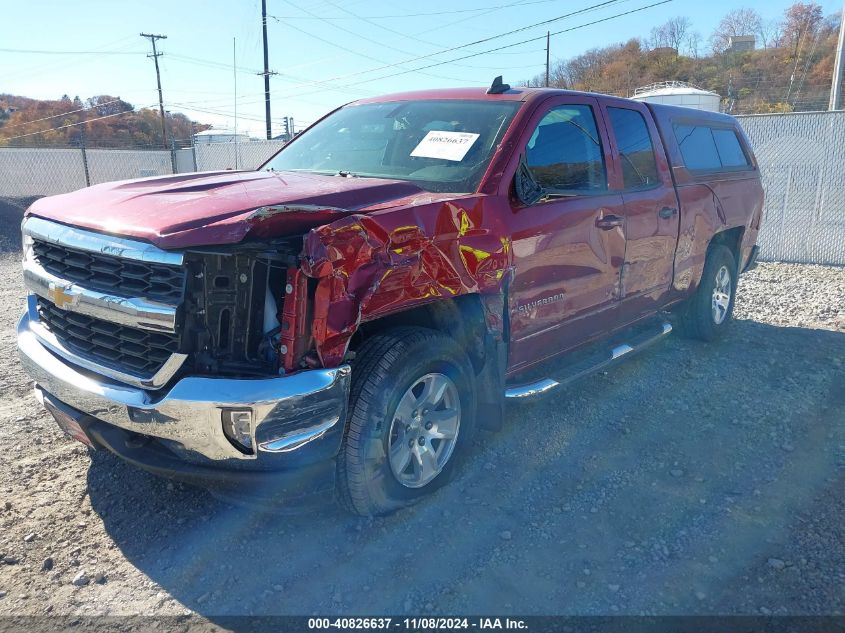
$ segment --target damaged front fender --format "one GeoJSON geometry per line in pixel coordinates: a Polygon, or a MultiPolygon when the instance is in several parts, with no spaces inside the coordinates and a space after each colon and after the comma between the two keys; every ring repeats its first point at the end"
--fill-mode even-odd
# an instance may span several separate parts
{"type": "Polygon", "coordinates": [[[367,214],[354,214],[311,230],[305,238],[302,266],[305,275],[318,280],[314,301],[312,334],[321,363],[328,368],[342,363],[350,340],[360,323],[442,298],[450,298],[471,293],[498,293],[512,262],[511,238],[501,222],[499,210],[491,207],[491,197],[474,197],[367,214]]]}

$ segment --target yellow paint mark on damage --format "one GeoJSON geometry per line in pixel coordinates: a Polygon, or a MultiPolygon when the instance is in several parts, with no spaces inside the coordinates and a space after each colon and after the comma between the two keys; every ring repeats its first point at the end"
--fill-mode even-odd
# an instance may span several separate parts
{"type": "Polygon", "coordinates": [[[455,295],[458,293],[457,289],[455,289],[446,285],[441,282],[438,282],[438,285],[442,288],[449,292],[450,294],[455,295]]]}
{"type": "Polygon", "coordinates": [[[389,239],[392,245],[400,244],[400,245],[405,243],[417,236],[419,232],[419,227],[416,225],[407,225],[395,228],[390,234],[389,239]]]}
{"type": "Polygon", "coordinates": [[[477,261],[482,261],[490,257],[492,253],[479,249],[473,248],[469,246],[465,245],[461,245],[459,250],[463,253],[469,253],[473,254],[477,261]]]}
{"type": "Polygon", "coordinates": [[[470,224],[468,214],[464,210],[460,210],[460,221],[459,236],[464,236],[470,228],[470,224]]]}

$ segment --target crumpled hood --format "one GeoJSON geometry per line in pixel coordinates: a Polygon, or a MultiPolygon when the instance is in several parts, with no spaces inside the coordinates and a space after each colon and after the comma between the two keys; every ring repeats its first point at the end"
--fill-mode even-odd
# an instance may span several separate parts
{"type": "Polygon", "coordinates": [[[453,194],[431,194],[408,182],[368,178],[350,178],[290,172],[221,171],[175,175],[101,184],[67,194],[40,199],[33,204],[28,213],[67,224],[112,234],[145,239],[163,248],[182,248],[192,246],[229,244],[239,242],[248,236],[265,238],[300,233],[349,214],[400,205],[413,205],[457,197],[453,194]]]}

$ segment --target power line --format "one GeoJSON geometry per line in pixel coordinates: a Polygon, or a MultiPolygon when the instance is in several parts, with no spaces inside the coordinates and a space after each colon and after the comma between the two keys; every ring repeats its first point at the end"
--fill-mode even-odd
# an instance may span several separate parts
{"type": "Polygon", "coordinates": [[[118,98],[118,99],[106,102],[96,104],[91,106],[69,111],[39,119],[23,122],[16,123],[11,125],[4,125],[2,129],[8,129],[18,127],[65,116],[94,109],[98,107],[104,106],[120,102],[122,100],[118,98]]]}
{"type": "Polygon", "coordinates": [[[484,11],[493,11],[516,6],[524,6],[551,2],[555,2],[558,0],[535,0],[528,2],[521,1],[500,5],[496,5],[488,7],[480,7],[469,9],[459,9],[446,11],[428,12],[405,14],[399,14],[375,16],[359,16],[346,18],[334,16],[320,17],[284,16],[267,16],[279,19],[301,19],[305,20],[318,19],[336,20],[369,19],[386,19],[403,18],[422,17],[471,13],[476,13],[484,11]]]}
{"type": "MultiPolygon", "coordinates": [[[[175,106],[189,111],[198,112],[223,116],[232,117],[233,115],[232,111],[223,109],[206,107],[206,108],[191,106],[170,101],[169,106],[175,106]]],[[[263,118],[259,118],[251,117],[239,114],[238,117],[240,119],[257,122],[265,123],[267,121],[263,118]]],[[[281,122],[282,118],[273,120],[277,122],[281,122]]]]}
{"type": "Polygon", "coordinates": [[[52,50],[18,49],[0,48],[0,52],[11,53],[34,54],[77,55],[139,55],[144,54],[144,51],[82,51],[52,50]]]}
{"type": "MultiPolygon", "coordinates": [[[[586,23],[540,36],[494,48],[469,54],[457,59],[465,59],[517,46],[534,41],[544,40],[549,37],[577,30],[622,17],[671,2],[673,0],[662,0],[657,2],[628,11],[619,13],[586,23]]],[[[447,64],[457,60],[440,61],[418,69],[407,69],[399,72],[363,80],[357,83],[365,83],[414,72],[427,68],[447,64]]],[[[185,109],[221,115],[232,114],[218,110],[188,107],[185,109]]],[[[324,81],[320,83],[358,75],[371,70],[352,73],[324,81]]],[[[610,3],[605,2],[573,13],[581,13],[610,3]]],[[[488,41],[507,34],[486,38],[482,41],[488,41]]],[[[305,93],[296,97],[305,96],[313,93],[305,93]]],[[[516,31],[524,30],[531,27],[524,27],[516,31]]],[[[463,46],[454,49],[465,48],[463,46]]],[[[428,55],[420,57],[431,57],[428,55]]],[[[396,66],[392,64],[387,67],[396,66]]]]}
{"type": "MultiPolygon", "coordinates": [[[[232,71],[232,64],[230,63],[219,62],[200,58],[172,53],[168,53],[168,59],[174,59],[214,68],[219,68],[228,72],[232,71]]],[[[260,70],[256,68],[250,68],[241,66],[237,66],[236,68],[238,72],[251,75],[261,74],[260,70]]]]}
{"type": "MultiPolygon", "coordinates": [[[[346,47],[334,41],[324,38],[306,30],[296,26],[289,24],[286,26],[302,33],[309,37],[324,43],[335,48],[368,60],[379,62],[382,60],[351,48],[346,47]]],[[[459,82],[467,82],[465,79],[432,74],[430,73],[421,73],[436,78],[459,82]]],[[[408,55],[410,53],[383,43],[380,46],[408,55]]],[[[344,28],[337,25],[331,25],[339,29],[357,36],[358,34],[353,31],[344,28]]],[[[324,82],[313,82],[316,83],[326,83],[324,82]]]]}
{"type": "MultiPolygon", "coordinates": [[[[12,137],[4,138],[0,138],[3,141],[9,141],[41,134],[48,132],[56,131],[86,124],[90,122],[106,119],[135,112],[133,109],[107,115],[106,115],[83,121],[47,129],[12,137]]],[[[153,105],[145,107],[154,107],[154,103],[153,105]]]]}
{"type": "MultiPolygon", "coordinates": [[[[442,48],[439,44],[421,38],[413,34],[407,34],[392,28],[377,23],[365,16],[360,16],[331,0],[326,0],[332,7],[381,30],[397,35],[405,39],[409,39],[436,48],[442,48]]],[[[380,45],[391,50],[397,51],[405,55],[412,55],[413,53],[380,42],[380,45]]],[[[339,25],[328,22],[327,23],[334,27],[357,36],[358,33],[339,26],[339,25]]],[[[467,81],[462,79],[457,79],[449,77],[439,77],[436,75],[429,75],[435,77],[458,81],[467,81]]],[[[523,4],[525,0],[516,0],[518,1],[507,6],[513,6],[517,4],[523,4]]],[[[456,64],[456,66],[470,68],[471,66],[456,64]]],[[[289,0],[286,0],[289,5],[294,6],[289,0]]],[[[488,66],[487,70],[493,70],[494,68],[488,66]]],[[[310,15],[314,15],[312,12],[305,10],[310,15]]],[[[319,16],[315,16],[319,19],[325,19],[319,16]]],[[[495,70],[503,70],[496,67],[495,70]]]]}
{"type": "MultiPolygon", "coordinates": [[[[540,36],[467,55],[450,60],[438,62],[417,68],[361,80],[355,84],[367,83],[402,75],[474,57],[540,40],[546,40],[546,34],[540,36]]],[[[674,0],[662,0],[657,2],[624,12],[558,31],[549,33],[549,37],[554,36],[584,28],[636,13],[641,11],[672,2],[674,0]]],[[[366,71],[361,71],[344,76],[349,77],[361,74],[366,71]]],[[[483,40],[488,41],[500,36],[494,36],[483,40]]],[[[313,93],[305,93],[300,96],[306,96],[313,93]]],[[[517,30],[524,30],[530,27],[524,27],[517,30]]],[[[583,12],[590,8],[579,11],[583,12]]],[[[614,2],[619,0],[610,0],[614,2]]]]}
{"type": "MultiPolygon", "coordinates": [[[[2,79],[8,80],[22,76],[31,76],[43,72],[61,70],[82,63],[87,63],[97,59],[89,55],[75,56],[72,54],[67,54],[66,59],[56,62],[52,60],[48,63],[39,63],[33,66],[26,66],[16,67],[15,71],[3,74],[2,79]]],[[[98,53],[110,54],[118,52],[126,52],[126,48],[135,45],[128,42],[133,36],[124,37],[99,47],[98,53]],[[119,48],[111,49],[116,46],[119,48]]]]}
{"type": "MultiPolygon", "coordinates": [[[[368,91],[355,90],[351,90],[347,88],[337,88],[327,83],[316,80],[304,80],[288,73],[282,73],[274,71],[270,71],[270,75],[303,82],[291,87],[302,86],[310,86],[319,85],[329,90],[358,95],[366,93],[368,91]]],[[[181,56],[171,54],[167,58],[188,63],[195,63],[202,66],[208,66],[223,71],[232,72],[232,65],[223,65],[216,62],[205,62],[196,58],[188,58],[181,56]]],[[[260,72],[248,72],[252,75],[264,75],[260,72]]],[[[255,94],[261,94],[266,96],[264,92],[255,94]]],[[[240,69],[239,72],[244,72],[240,69]]]]}
{"type": "MultiPolygon", "coordinates": [[[[438,55],[463,49],[527,30],[548,24],[628,0],[604,0],[604,1],[579,10],[509,31],[438,51],[433,53],[417,56],[406,60],[330,78],[323,81],[333,81],[358,76],[391,68],[400,67],[411,62],[429,59],[438,55]]],[[[450,63],[490,52],[523,44],[545,38],[544,36],[540,38],[534,38],[499,48],[477,53],[445,62],[423,67],[427,68],[450,63]]],[[[666,0],[657,4],[663,4],[673,0],[666,0]]],[[[633,12],[629,12],[619,15],[626,15],[633,12]]],[[[643,8],[651,8],[655,4],[643,8]]],[[[567,30],[555,34],[566,32],[567,30]]]]}

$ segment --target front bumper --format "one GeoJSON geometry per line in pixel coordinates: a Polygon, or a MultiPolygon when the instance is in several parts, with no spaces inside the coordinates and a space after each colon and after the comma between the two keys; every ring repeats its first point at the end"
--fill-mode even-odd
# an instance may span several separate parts
{"type": "Polygon", "coordinates": [[[184,377],[169,388],[153,392],[119,383],[74,366],[45,347],[30,327],[32,312],[26,312],[17,327],[18,350],[23,366],[36,383],[37,388],[55,404],[61,404],[101,424],[94,426],[102,438],[109,434],[107,427],[117,427],[136,445],[150,439],[147,450],[163,449],[175,459],[200,468],[222,468],[226,470],[290,470],[330,460],[339,452],[345,423],[351,371],[347,364],[337,368],[305,371],[288,376],[262,379],[236,379],[205,377],[184,377]],[[224,434],[221,416],[224,409],[251,410],[253,455],[242,452],[224,434]]]}

